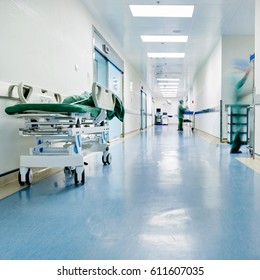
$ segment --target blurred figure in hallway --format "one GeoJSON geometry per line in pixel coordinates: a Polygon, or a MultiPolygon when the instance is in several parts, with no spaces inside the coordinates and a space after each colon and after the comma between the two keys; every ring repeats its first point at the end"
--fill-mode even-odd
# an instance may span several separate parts
{"type": "Polygon", "coordinates": [[[178,131],[183,131],[183,126],[184,112],[188,109],[187,105],[185,108],[183,104],[184,101],[181,99],[180,101],[179,99],[178,114],[178,131]]]}
{"type": "MultiPolygon", "coordinates": [[[[251,67],[249,63],[245,60],[241,59],[235,59],[232,64],[232,83],[233,89],[231,102],[234,106],[235,105],[243,104],[242,99],[251,93],[251,92],[247,90],[243,90],[245,84],[251,71],[251,67]]],[[[239,116],[240,112],[239,110],[239,106],[238,106],[235,113],[238,115],[235,120],[235,124],[236,122],[238,124],[235,132],[234,140],[232,142],[232,146],[230,152],[231,153],[241,153],[240,148],[243,142],[242,143],[241,135],[242,125],[238,125],[242,122],[241,116],[239,116]]]]}

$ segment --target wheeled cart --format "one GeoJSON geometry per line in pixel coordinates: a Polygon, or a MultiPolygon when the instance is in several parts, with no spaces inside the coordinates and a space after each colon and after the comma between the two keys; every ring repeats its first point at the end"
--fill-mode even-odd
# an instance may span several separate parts
{"type": "Polygon", "coordinates": [[[66,98],[60,104],[61,97],[44,90],[33,92],[33,87],[22,84],[18,85],[18,94],[25,103],[19,104],[6,108],[6,113],[24,119],[24,127],[19,129],[19,134],[25,137],[30,136],[34,136],[36,144],[29,149],[29,155],[20,155],[20,168],[18,178],[20,185],[31,184],[33,178],[32,167],[64,167],[65,174],[69,174],[74,176],[74,180],[76,185],[85,183],[85,176],[84,165],[88,165],[84,161],[84,157],[88,153],[95,151],[102,152],[102,160],[103,164],[111,164],[112,157],[109,151],[109,124],[108,119],[112,119],[115,114],[122,122],[124,115],[124,111],[123,106],[118,98],[109,90],[97,83],[93,83],[92,92],[81,95],[66,98]],[[116,106],[122,110],[114,114],[116,101],[120,103],[116,106]]]}

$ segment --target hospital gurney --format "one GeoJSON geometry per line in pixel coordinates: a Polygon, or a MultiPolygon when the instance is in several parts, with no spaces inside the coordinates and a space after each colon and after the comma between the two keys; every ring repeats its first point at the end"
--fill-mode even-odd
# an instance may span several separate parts
{"type": "Polygon", "coordinates": [[[122,121],[124,117],[124,108],[120,99],[109,90],[97,83],[93,84],[91,93],[85,92],[81,95],[70,96],[65,98],[61,104],[61,95],[46,90],[38,89],[36,93],[33,87],[22,83],[17,86],[11,86],[10,91],[17,87],[20,99],[23,103],[8,107],[4,110],[7,114],[24,119],[25,126],[19,129],[20,136],[34,136],[37,144],[29,149],[29,155],[20,155],[20,167],[18,177],[19,185],[32,184],[32,167],[64,167],[64,172],[74,175],[74,179],[76,185],[85,183],[85,176],[84,165],[88,165],[84,161],[84,157],[88,152],[98,151],[102,152],[102,160],[103,164],[110,164],[112,159],[109,149],[109,128],[108,121],[115,117],[122,121]]]}

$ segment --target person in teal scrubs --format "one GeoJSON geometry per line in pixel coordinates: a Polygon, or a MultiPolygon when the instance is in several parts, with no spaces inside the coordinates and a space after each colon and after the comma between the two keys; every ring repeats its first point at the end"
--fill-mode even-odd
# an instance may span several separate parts
{"type": "Polygon", "coordinates": [[[188,108],[183,106],[183,102],[184,102],[183,100],[179,100],[178,113],[178,131],[183,131],[183,125],[184,113],[188,108]]]}

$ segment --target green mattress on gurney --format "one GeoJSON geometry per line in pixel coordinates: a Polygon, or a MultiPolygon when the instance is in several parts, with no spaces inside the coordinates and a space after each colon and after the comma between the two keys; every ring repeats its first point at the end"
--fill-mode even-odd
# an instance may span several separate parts
{"type": "MultiPolygon", "coordinates": [[[[70,96],[64,99],[63,103],[73,104],[74,103],[90,106],[92,108],[96,108],[93,99],[92,94],[88,92],[84,92],[84,93],[80,95],[76,95],[70,96]]],[[[123,123],[125,112],[123,104],[121,100],[117,95],[113,94],[113,96],[115,99],[115,107],[113,111],[111,111],[107,110],[107,119],[110,120],[116,117],[123,123]]]]}
{"type": "Polygon", "coordinates": [[[95,117],[99,114],[100,110],[99,108],[75,104],[75,105],[60,103],[62,104],[54,103],[25,103],[21,104],[16,104],[16,105],[5,108],[5,112],[10,115],[17,114],[21,114],[31,112],[39,111],[43,112],[62,113],[85,113],[89,112],[94,117],[95,117]]]}
{"type": "MultiPolygon", "coordinates": [[[[83,94],[70,96],[64,99],[63,103],[26,103],[18,104],[11,106],[5,108],[5,112],[10,115],[27,113],[31,112],[40,111],[44,112],[61,113],[90,113],[92,118],[96,118],[99,114],[102,109],[95,107],[93,99],[91,93],[85,92],[83,94]]],[[[107,111],[107,119],[110,120],[116,117],[123,122],[124,116],[125,110],[124,112],[124,107],[121,100],[115,95],[114,96],[116,100],[114,111],[107,111]]]]}

